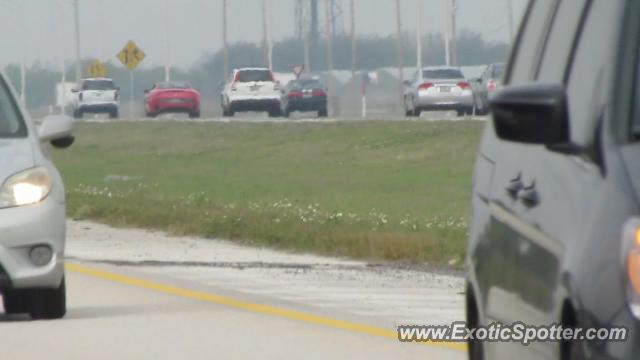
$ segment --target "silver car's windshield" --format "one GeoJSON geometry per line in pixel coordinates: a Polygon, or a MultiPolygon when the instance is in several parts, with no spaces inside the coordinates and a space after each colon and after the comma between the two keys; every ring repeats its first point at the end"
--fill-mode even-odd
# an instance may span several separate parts
{"type": "Polygon", "coordinates": [[[14,99],[8,89],[7,85],[4,80],[0,77],[0,138],[9,138],[22,137],[26,136],[26,128],[23,120],[18,110],[14,99]]]}
{"type": "Polygon", "coordinates": [[[428,69],[423,71],[423,78],[430,79],[459,79],[464,77],[460,70],[454,69],[428,69]]]}

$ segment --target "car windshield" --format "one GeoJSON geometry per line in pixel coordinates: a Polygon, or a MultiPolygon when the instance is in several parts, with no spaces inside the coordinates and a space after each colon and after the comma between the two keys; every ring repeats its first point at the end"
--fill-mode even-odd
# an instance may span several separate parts
{"type": "Polygon", "coordinates": [[[158,89],[189,89],[190,85],[186,82],[164,82],[162,83],[158,83],[157,86],[158,89]]]}
{"type": "Polygon", "coordinates": [[[241,82],[269,82],[273,81],[272,73],[268,70],[260,70],[248,70],[238,71],[236,81],[241,82]]]}
{"type": "Polygon", "coordinates": [[[506,65],[504,64],[496,64],[494,67],[493,74],[493,78],[496,79],[502,79],[504,76],[506,65]]]}
{"type": "Polygon", "coordinates": [[[456,69],[428,69],[423,71],[423,78],[430,79],[460,79],[464,77],[461,71],[456,69]]]}
{"type": "Polygon", "coordinates": [[[88,80],[83,82],[83,90],[113,90],[116,88],[115,87],[112,80],[88,80]]]}
{"type": "Polygon", "coordinates": [[[15,102],[5,82],[0,77],[0,138],[7,138],[22,137],[26,136],[26,128],[23,120],[18,110],[15,102]]]}

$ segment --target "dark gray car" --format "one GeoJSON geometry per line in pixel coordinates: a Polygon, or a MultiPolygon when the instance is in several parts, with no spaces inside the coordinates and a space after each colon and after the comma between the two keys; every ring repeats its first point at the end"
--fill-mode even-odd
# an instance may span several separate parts
{"type": "Polygon", "coordinates": [[[508,324],[519,322],[535,326],[557,324],[573,329],[624,327],[627,331],[626,341],[590,340],[536,342],[528,346],[510,342],[469,342],[470,359],[639,359],[640,352],[640,51],[640,0],[581,0],[565,1],[535,0],[530,2],[507,69],[504,88],[491,97],[492,120],[486,128],[475,167],[468,257],[467,320],[475,328],[497,322],[508,324]]]}

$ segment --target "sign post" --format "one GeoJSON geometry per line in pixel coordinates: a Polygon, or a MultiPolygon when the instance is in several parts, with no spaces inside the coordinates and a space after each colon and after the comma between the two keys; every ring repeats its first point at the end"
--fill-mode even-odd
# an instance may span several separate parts
{"type": "Polygon", "coordinates": [[[130,116],[133,117],[134,109],[134,102],[135,98],[134,93],[134,76],[133,71],[143,60],[146,56],[143,50],[138,47],[133,41],[129,41],[121,51],[117,54],[117,58],[120,60],[123,65],[129,69],[130,75],[130,116]]]}

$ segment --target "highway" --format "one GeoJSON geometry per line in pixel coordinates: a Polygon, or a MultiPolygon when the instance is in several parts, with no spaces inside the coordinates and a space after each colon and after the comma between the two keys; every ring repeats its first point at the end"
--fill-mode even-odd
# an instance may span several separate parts
{"type": "Polygon", "coordinates": [[[281,359],[295,358],[314,359],[410,359],[419,358],[464,359],[464,344],[404,344],[396,339],[395,326],[399,324],[443,324],[463,319],[463,280],[459,273],[449,270],[367,263],[239,246],[227,241],[168,236],[161,233],[130,229],[122,230],[83,221],[69,221],[67,278],[69,306],[67,317],[60,321],[31,321],[25,317],[0,316],[0,337],[3,341],[2,356],[8,359],[177,359],[248,358],[281,359]]]}

